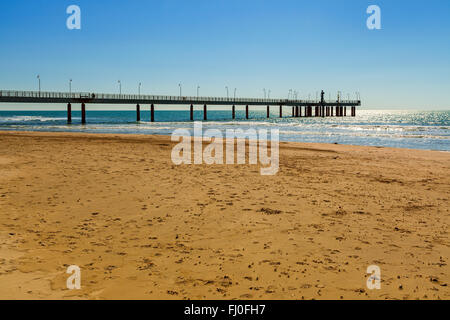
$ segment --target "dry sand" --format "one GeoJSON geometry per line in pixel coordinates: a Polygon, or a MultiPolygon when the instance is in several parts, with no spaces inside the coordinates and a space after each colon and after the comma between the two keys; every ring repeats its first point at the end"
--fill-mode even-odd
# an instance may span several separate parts
{"type": "Polygon", "coordinates": [[[318,144],[282,143],[280,149],[280,172],[275,176],[261,176],[257,165],[209,165],[174,166],[170,157],[172,143],[169,137],[152,136],[1,132],[0,138],[0,299],[9,299],[345,299],[450,299],[449,235],[450,153],[441,152],[318,144]],[[68,265],[79,265],[82,273],[82,290],[68,290],[66,286],[68,265]],[[381,268],[381,290],[368,290],[366,268],[374,264],[381,268]]]}

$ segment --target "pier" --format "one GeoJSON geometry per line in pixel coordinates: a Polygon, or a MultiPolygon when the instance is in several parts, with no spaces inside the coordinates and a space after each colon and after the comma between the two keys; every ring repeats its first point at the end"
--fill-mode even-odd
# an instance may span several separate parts
{"type": "Polygon", "coordinates": [[[279,107],[279,117],[282,118],[284,109],[289,107],[293,117],[343,117],[347,116],[347,108],[350,108],[350,116],[356,117],[356,107],[361,105],[361,100],[341,100],[339,97],[333,101],[324,99],[324,91],[321,92],[321,100],[275,99],[243,98],[205,97],[172,96],[154,95],[111,94],[97,93],[80,93],[21,91],[0,91],[0,103],[28,103],[51,104],[63,104],[67,105],[67,122],[72,124],[72,104],[81,104],[81,120],[82,124],[86,124],[86,106],[90,104],[119,105],[136,105],[136,121],[141,121],[141,106],[148,105],[150,110],[150,121],[155,122],[155,106],[160,105],[183,105],[190,106],[190,120],[194,121],[194,105],[203,106],[203,119],[207,121],[207,105],[220,106],[231,106],[230,114],[233,120],[236,118],[236,106],[245,106],[245,116],[248,120],[250,107],[267,107],[267,118],[270,118],[270,107],[279,107]]]}

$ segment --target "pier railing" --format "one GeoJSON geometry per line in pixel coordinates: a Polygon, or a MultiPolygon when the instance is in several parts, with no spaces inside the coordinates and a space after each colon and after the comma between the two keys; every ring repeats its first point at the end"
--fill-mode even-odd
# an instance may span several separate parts
{"type": "MultiPolygon", "coordinates": [[[[0,93],[0,98],[10,98],[53,99],[81,100],[85,99],[92,100],[118,100],[122,101],[126,100],[132,103],[135,101],[162,101],[178,103],[185,101],[189,103],[197,102],[202,103],[213,103],[222,102],[230,104],[234,103],[237,104],[241,103],[245,104],[254,103],[260,104],[265,103],[273,105],[286,104],[286,103],[293,104],[309,104],[307,103],[316,104],[321,102],[320,100],[283,99],[257,98],[204,97],[156,95],[122,94],[110,94],[102,93],[80,92],[75,92],[71,93],[67,92],[25,91],[14,91],[2,90],[0,93]]],[[[360,100],[340,100],[339,104],[358,104],[360,100]]],[[[324,103],[336,103],[336,100],[325,100],[324,103]]]]}

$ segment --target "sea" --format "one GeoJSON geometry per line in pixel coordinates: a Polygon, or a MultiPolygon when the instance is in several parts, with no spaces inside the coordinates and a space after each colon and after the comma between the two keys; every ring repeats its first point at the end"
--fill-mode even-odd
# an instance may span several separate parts
{"type": "MultiPolygon", "coordinates": [[[[279,108],[274,107],[270,119],[266,119],[266,108],[256,108],[249,113],[250,120],[245,120],[245,110],[236,110],[236,119],[232,121],[230,110],[208,110],[208,121],[203,121],[203,126],[204,130],[212,128],[222,130],[240,128],[244,130],[251,128],[257,129],[279,129],[280,141],[306,142],[403,148],[446,151],[450,151],[450,111],[390,110],[365,110],[357,109],[357,117],[329,117],[293,118],[291,108],[285,107],[283,118],[279,118],[279,108]]],[[[129,134],[149,134],[170,135],[178,128],[186,129],[192,132],[193,128],[193,122],[189,121],[189,110],[155,111],[155,122],[150,122],[150,111],[141,107],[141,121],[136,123],[136,111],[86,111],[87,125],[81,125],[81,111],[72,111],[72,124],[67,124],[67,116],[66,111],[0,111],[0,130],[23,131],[69,132],[129,134]]],[[[197,109],[194,113],[194,120],[202,121],[203,117],[203,111],[197,109]]]]}

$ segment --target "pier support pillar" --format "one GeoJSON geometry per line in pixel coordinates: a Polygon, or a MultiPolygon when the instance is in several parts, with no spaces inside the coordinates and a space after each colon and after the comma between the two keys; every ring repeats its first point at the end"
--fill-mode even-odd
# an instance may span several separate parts
{"type": "Polygon", "coordinates": [[[203,110],[204,116],[204,121],[208,120],[207,119],[207,106],[205,103],[204,108],[204,112],[203,110]]]}
{"type": "Polygon", "coordinates": [[[280,118],[284,117],[283,116],[282,104],[281,106],[280,104],[280,111],[279,109],[280,113],[280,118]]]}
{"type": "Polygon", "coordinates": [[[270,118],[270,106],[267,106],[267,118],[270,118]]]}
{"type": "Polygon", "coordinates": [[[68,124],[72,123],[72,118],[71,107],[71,103],[68,103],[67,108],[67,123],[70,123],[68,124]]]}
{"type": "Polygon", "coordinates": [[[235,117],[235,105],[233,105],[232,108],[232,118],[234,121],[235,117]]]}
{"type": "Polygon", "coordinates": [[[347,107],[344,107],[344,115],[345,117],[347,113],[346,110],[347,112],[347,107]]]}
{"type": "Polygon", "coordinates": [[[154,122],[155,121],[154,110],[155,112],[154,104],[151,104],[151,122],[154,122]]]}
{"type": "Polygon", "coordinates": [[[141,105],[137,104],[136,109],[136,121],[139,122],[140,122],[140,106],[141,105]]]}
{"type": "Polygon", "coordinates": [[[86,112],[85,103],[82,103],[81,108],[81,112],[82,124],[85,124],[86,122],[86,112]]]}
{"type": "Polygon", "coordinates": [[[194,108],[192,104],[190,106],[190,120],[193,121],[194,119],[194,108]]]}
{"type": "Polygon", "coordinates": [[[292,117],[295,117],[295,108],[296,107],[292,106],[292,117]]]}
{"type": "Polygon", "coordinates": [[[354,117],[356,116],[356,107],[352,107],[351,112],[351,116],[354,117]]]}
{"type": "Polygon", "coordinates": [[[246,119],[249,119],[249,107],[250,106],[246,105],[246,119]]]}

